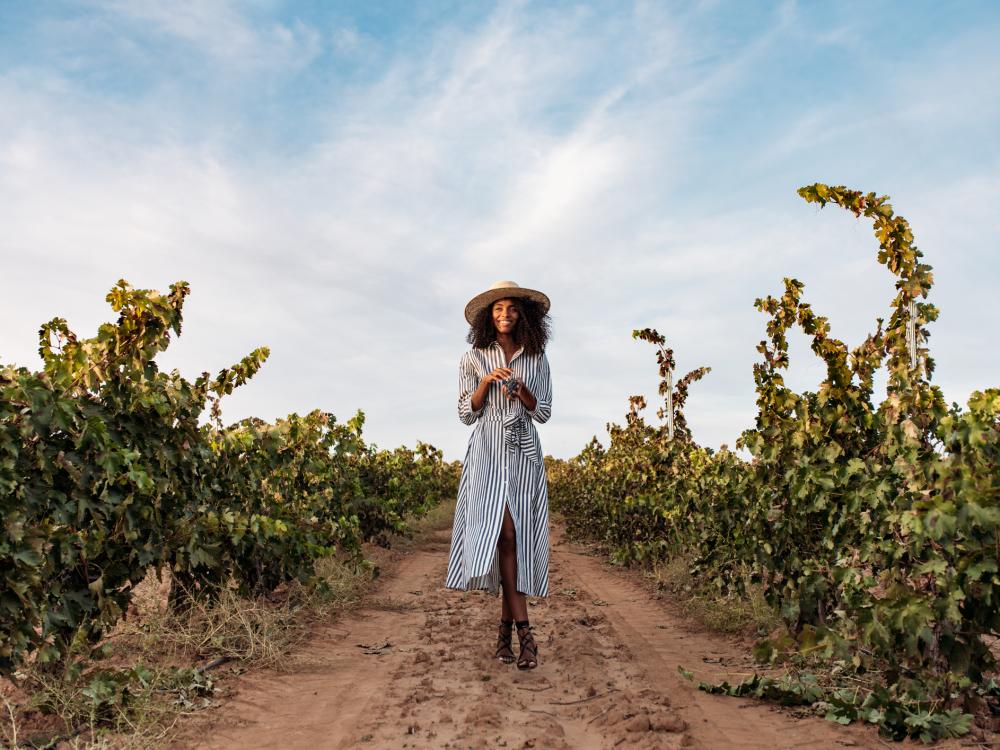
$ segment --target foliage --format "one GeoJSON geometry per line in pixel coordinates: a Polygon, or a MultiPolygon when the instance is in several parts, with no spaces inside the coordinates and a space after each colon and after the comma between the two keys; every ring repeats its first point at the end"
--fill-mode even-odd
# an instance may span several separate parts
{"type": "Polygon", "coordinates": [[[972,716],[957,709],[936,710],[931,702],[912,695],[896,695],[895,691],[880,687],[873,690],[861,690],[856,687],[831,689],[819,685],[815,675],[805,672],[774,677],[755,675],[734,685],[726,681],[717,684],[699,683],[699,688],[710,693],[741,697],[754,697],[775,702],[787,706],[811,706],[830,721],[845,724],[860,720],[876,725],[882,733],[896,740],[902,740],[909,736],[927,742],[962,736],[970,731],[972,716]]]}
{"type": "MultiPolygon", "coordinates": [[[[620,562],[684,555],[693,560],[691,572],[722,592],[740,591],[749,567],[803,654],[845,660],[860,674],[879,674],[880,689],[918,695],[938,712],[960,700],[994,663],[982,636],[996,633],[1000,624],[1000,579],[997,568],[1000,533],[1000,389],[972,393],[966,409],[946,406],[939,388],[930,382],[935,364],[928,354],[929,325],[939,310],[926,300],[934,280],[905,219],[895,215],[887,198],[815,183],[798,191],[806,201],[840,206],[873,222],[880,261],[897,279],[888,322],[878,318],[873,332],[853,350],[831,336],[829,322],[803,301],[804,284],[787,278],[781,296],[758,299],[754,305],[768,317],[766,339],[757,346],[763,360],[753,366],[758,405],[755,426],[743,433],[737,445],[751,454],[748,462],[723,446],[718,452],[695,444],[681,414],[687,385],[707,371],[700,368],[670,388],[674,357],[663,336],[649,328],[632,334],[657,346],[662,393],[670,391],[676,432],[672,440],[663,426],[647,425],[640,414],[645,399],[632,396],[625,426],[609,425],[610,445],[606,450],[595,438],[574,460],[550,463],[553,506],[565,515],[570,532],[603,541],[620,562]],[[782,373],[789,366],[788,332],[797,326],[811,339],[811,350],[824,362],[826,374],[816,391],[797,393],[786,386],[782,373]],[[888,372],[887,397],[873,404],[873,374],[883,366],[888,372]]],[[[918,719],[919,713],[902,719],[937,737],[965,725],[957,718],[918,719]]]]}
{"type": "Polygon", "coordinates": [[[187,595],[207,595],[232,582],[244,593],[265,593],[288,580],[313,581],[315,561],[337,550],[358,553],[362,540],[385,540],[388,532],[402,529],[405,514],[422,512],[457,489],[457,465],[444,463],[440,452],[430,446],[382,451],[363,443],[361,411],[344,425],[320,410],[267,423],[254,417],[223,428],[219,400],[254,376],[269,352],[261,347],[215,376],[203,372],[193,383],[176,372],[161,373],[154,359],[181,330],[183,302],[190,289],[184,281],[172,285],[168,294],[134,289],[122,279],[106,297],[119,319],[101,326],[94,338],[80,339],[57,317],[40,329],[41,373],[6,365],[0,371],[0,581],[0,674],[8,674],[31,652],[43,664],[86,652],[126,610],[133,590],[150,569],[168,565],[176,583],[175,605],[187,595]],[[211,420],[200,421],[207,408],[211,420]]]}

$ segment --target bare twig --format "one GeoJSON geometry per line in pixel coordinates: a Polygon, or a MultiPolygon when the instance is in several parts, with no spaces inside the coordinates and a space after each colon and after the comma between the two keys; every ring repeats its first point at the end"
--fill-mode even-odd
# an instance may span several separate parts
{"type": "Polygon", "coordinates": [[[524,690],[531,692],[541,692],[549,690],[555,687],[551,684],[544,687],[538,688],[534,688],[519,686],[517,686],[517,689],[524,690]]]}
{"type": "Polygon", "coordinates": [[[202,667],[195,668],[197,673],[201,674],[229,662],[234,660],[232,656],[224,656],[217,658],[202,667]]]}
{"type": "Polygon", "coordinates": [[[576,705],[592,701],[606,696],[615,692],[619,692],[618,688],[613,688],[603,693],[599,694],[582,699],[567,702],[557,701],[550,701],[550,705],[576,705]]]}
{"type": "Polygon", "coordinates": [[[609,704],[606,708],[596,715],[590,719],[587,723],[588,725],[592,723],[606,714],[610,711],[614,704],[609,704]]]}
{"type": "Polygon", "coordinates": [[[5,707],[10,717],[12,735],[10,738],[11,745],[16,747],[18,743],[18,724],[14,705],[4,696],[0,695],[0,699],[2,699],[5,707]]]}

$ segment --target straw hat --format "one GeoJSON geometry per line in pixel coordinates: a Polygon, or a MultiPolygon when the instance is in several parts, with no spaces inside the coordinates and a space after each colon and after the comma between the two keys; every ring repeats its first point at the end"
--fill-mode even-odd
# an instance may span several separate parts
{"type": "Polygon", "coordinates": [[[465,318],[472,325],[476,317],[482,309],[491,305],[496,301],[500,299],[518,297],[526,298],[535,301],[541,305],[545,314],[550,308],[550,300],[545,294],[539,291],[522,287],[510,280],[503,280],[494,283],[488,290],[473,297],[465,307],[465,318]]]}

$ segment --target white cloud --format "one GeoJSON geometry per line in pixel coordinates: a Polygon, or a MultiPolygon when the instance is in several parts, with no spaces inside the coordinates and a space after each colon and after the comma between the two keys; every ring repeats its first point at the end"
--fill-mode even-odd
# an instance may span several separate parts
{"type": "MultiPolygon", "coordinates": [[[[688,416],[699,440],[731,443],[753,418],[752,366],[765,321],[752,307],[754,297],[780,292],[782,275],[806,281],[806,296],[850,344],[857,344],[887,300],[892,279],[876,263],[870,230],[846,215],[834,220],[794,197],[800,173],[819,179],[830,162],[808,156],[810,124],[826,117],[823,111],[798,111],[766,159],[754,159],[753,142],[740,143],[739,160],[707,172],[715,142],[703,131],[721,101],[736,96],[761,59],[798,28],[792,11],[777,12],[757,38],[746,38],[720,58],[696,32],[710,8],[679,15],[650,3],[605,19],[584,8],[568,12],[505,4],[472,31],[441,27],[421,50],[404,50],[387,60],[376,79],[315,92],[317,131],[298,147],[280,152],[234,124],[244,113],[197,106],[177,83],[159,82],[135,101],[82,87],[68,73],[30,68],[0,78],[0,248],[5,271],[0,288],[6,306],[0,337],[2,360],[34,364],[38,323],[59,314],[85,336],[109,315],[102,296],[121,275],[139,286],[164,287],[181,277],[192,283],[183,336],[162,359],[190,376],[227,365],[261,343],[271,346],[272,360],[225,407],[228,420],[254,413],[267,419],[320,406],[345,419],[359,406],[368,412],[368,435],[382,446],[427,439],[460,458],[468,435],[455,416],[456,369],[465,331],[461,313],[467,298],[500,277],[545,290],[553,298],[555,417],[540,431],[547,452],[569,456],[624,413],[629,393],[644,392],[655,402],[656,371],[652,348],[629,338],[632,328],[654,325],[670,338],[682,370],[709,364],[714,372],[693,388],[688,416]]],[[[967,358],[961,348],[975,345],[974,300],[947,278],[973,273],[972,286],[980,294],[996,283],[997,265],[979,249],[997,221],[987,197],[996,193],[995,178],[978,174],[930,186],[918,180],[897,201],[939,274],[943,319],[933,330],[948,362],[969,362],[977,378],[961,374],[962,365],[940,365],[950,393],[986,379],[999,361],[983,347],[967,358]],[[975,269],[950,263],[982,253],[975,269]]],[[[205,76],[231,81],[239,66],[295,70],[313,61],[324,43],[309,28],[256,20],[232,4],[101,4],[113,29],[173,38],[205,54],[205,76]]],[[[853,149],[863,159],[879,152],[848,129],[815,147],[827,155],[853,149]]],[[[792,377],[804,388],[816,381],[816,361],[799,341],[794,352],[792,377]]],[[[327,38],[345,56],[371,43],[353,29],[327,38]]],[[[954,79],[945,74],[933,85],[946,88],[954,79]]],[[[886,117],[902,105],[886,103],[886,117]]]]}
{"type": "Polygon", "coordinates": [[[225,0],[176,0],[167,4],[151,0],[95,0],[94,4],[116,21],[124,20],[127,27],[159,36],[172,37],[185,43],[227,66],[257,68],[300,68],[311,62],[321,52],[321,33],[298,20],[288,25],[281,23],[255,23],[245,15],[246,5],[225,0]]]}

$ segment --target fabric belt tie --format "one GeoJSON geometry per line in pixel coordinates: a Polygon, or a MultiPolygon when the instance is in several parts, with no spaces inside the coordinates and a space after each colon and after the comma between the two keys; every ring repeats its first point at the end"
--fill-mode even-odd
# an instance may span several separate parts
{"type": "Polygon", "coordinates": [[[517,412],[512,412],[501,419],[487,419],[483,421],[501,421],[504,430],[503,437],[505,446],[508,451],[516,452],[520,448],[531,462],[537,466],[541,466],[541,460],[536,449],[536,445],[529,427],[527,417],[517,412]]]}

